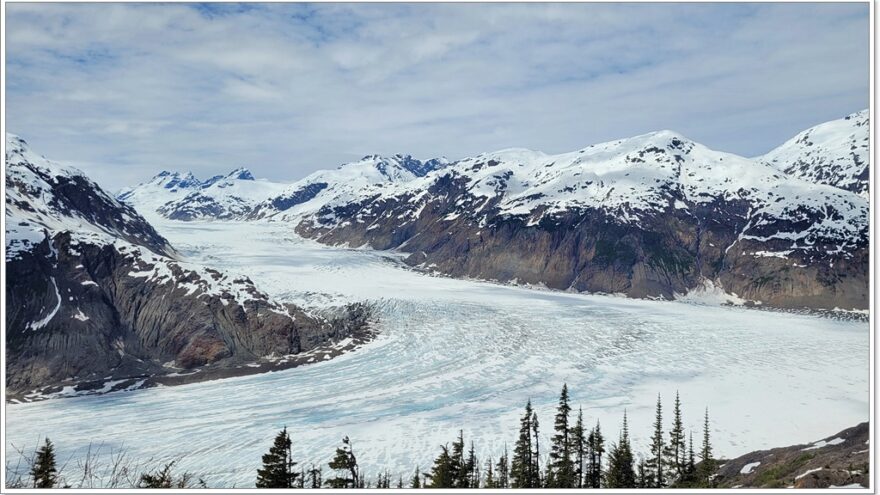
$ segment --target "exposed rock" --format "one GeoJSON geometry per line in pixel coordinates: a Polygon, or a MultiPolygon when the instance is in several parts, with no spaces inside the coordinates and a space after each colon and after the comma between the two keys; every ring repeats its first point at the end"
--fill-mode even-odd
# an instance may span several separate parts
{"type": "Polygon", "coordinates": [[[753,452],[731,460],[722,461],[722,467],[718,470],[716,480],[720,488],[740,487],[747,488],[826,488],[856,485],[863,487],[869,487],[869,423],[862,423],[832,436],[814,443],[753,452]]]}

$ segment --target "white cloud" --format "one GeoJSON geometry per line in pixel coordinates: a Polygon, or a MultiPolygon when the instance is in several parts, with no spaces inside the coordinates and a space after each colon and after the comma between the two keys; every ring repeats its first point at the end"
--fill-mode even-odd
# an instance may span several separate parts
{"type": "Polygon", "coordinates": [[[263,176],[289,180],[372,152],[457,157],[513,146],[558,152],[661,128],[671,128],[715,148],[748,155],[761,153],[806,127],[868,106],[868,9],[866,4],[222,4],[196,8],[181,4],[15,4],[7,4],[7,126],[53,159],[74,161],[112,189],[149,177],[160,168],[181,168],[206,176],[244,164],[263,176]]]}

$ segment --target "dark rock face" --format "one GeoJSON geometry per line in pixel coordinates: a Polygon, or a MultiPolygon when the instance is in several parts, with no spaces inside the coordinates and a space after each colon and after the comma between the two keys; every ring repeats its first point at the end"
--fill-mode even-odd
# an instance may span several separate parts
{"type": "Polygon", "coordinates": [[[6,292],[10,310],[7,314],[7,391],[21,393],[69,380],[79,381],[159,375],[203,366],[230,367],[271,355],[281,356],[300,353],[352,331],[340,322],[331,322],[309,316],[294,306],[281,307],[272,302],[245,278],[229,282],[230,291],[212,290],[211,282],[217,283],[223,274],[212,270],[202,273],[194,272],[166,259],[151,257],[136,249],[72,243],[69,235],[59,234],[30,252],[7,264],[8,282],[6,292]],[[152,279],[141,274],[163,264],[172,273],[169,277],[152,279]]]}
{"type": "Polygon", "coordinates": [[[862,423],[816,443],[799,445],[749,453],[735,459],[723,461],[716,478],[719,488],[741,487],[746,488],[826,488],[858,485],[862,487],[869,487],[869,423],[862,423]]]}
{"type": "MultiPolygon", "coordinates": [[[[450,175],[438,179],[428,191],[430,197],[415,217],[411,196],[373,199],[324,210],[298,224],[297,233],[330,244],[368,245],[379,250],[397,248],[410,253],[407,263],[453,276],[544,285],[554,289],[627,294],[632,297],[672,297],[700,286],[708,279],[743,298],[777,307],[866,309],[868,305],[868,232],[855,239],[825,239],[818,234],[809,240],[815,249],[791,252],[787,257],[755,256],[755,252],[777,252],[789,245],[778,239],[761,240],[763,235],[792,228],[791,222],[774,219],[748,219],[749,203],[744,200],[721,200],[688,204],[686,209],[669,207],[636,223],[621,222],[618,217],[598,209],[574,209],[540,218],[540,210],[531,216],[542,219],[532,224],[527,216],[500,215],[494,208],[499,198],[472,197],[466,192],[467,180],[450,175]],[[848,245],[847,253],[834,253],[842,241],[848,245]]],[[[670,203],[685,200],[671,191],[670,203]]],[[[818,221],[804,216],[803,222],[818,221]]]]}

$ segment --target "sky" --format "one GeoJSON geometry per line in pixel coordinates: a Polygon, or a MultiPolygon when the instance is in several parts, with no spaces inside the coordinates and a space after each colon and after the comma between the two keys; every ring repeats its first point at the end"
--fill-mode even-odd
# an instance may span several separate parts
{"type": "Polygon", "coordinates": [[[869,107],[869,4],[784,4],[210,4],[6,3],[6,130],[24,137],[36,151],[56,161],[76,165],[111,191],[147,180],[161,170],[190,171],[203,178],[246,165],[257,176],[286,182],[372,154],[405,153],[424,159],[441,156],[455,159],[514,146],[556,153],[661,129],[671,129],[715,149],[753,157],[765,153],[807,127],[869,107]]]}

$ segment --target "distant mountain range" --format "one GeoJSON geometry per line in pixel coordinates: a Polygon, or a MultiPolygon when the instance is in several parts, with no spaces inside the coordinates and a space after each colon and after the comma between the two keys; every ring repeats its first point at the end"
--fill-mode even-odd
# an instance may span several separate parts
{"type": "Polygon", "coordinates": [[[713,291],[733,301],[779,307],[868,309],[868,110],[806,130],[768,154],[751,159],[710,149],[670,130],[590,146],[557,156],[524,149],[503,150],[451,162],[442,158],[423,162],[408,156],[368,156],[333,170],[320,171],[289,185],[254,180],[250,173],[242,170],[201,183],[190,175],[165,172],[118,196],[142,212],[156,213],[171,219],[269,219],[289,222],[298,233],[325,243],[399,250],[409,254],[406,261],[413,266],[450,275],[541,285],[556,289],[624,294],[634,297],[672,298],[692,292],[713,291]]]}
{"type": "MultiPolygon", "coordinates": [[[[332,321],[304,312],[301,308],[272,300],[247,278],[180,260],[176,251],[135,209],[111,196],[77,169],[63,166],[35,154],[20,137],[6,134],[6,295],[9,306],[6,316],[7,392],[23,401],[57,393],[70,395],[155,385],[157,377],[187,376],[191,382],[199,372],[235,369],[245,363],[294,355],[347,335],[357,328],[348,321],[332,321]]],[[[165,175],[169,195],[198,184],[191,178],[165,175]]],[[[247,180],[244,171],[213,180],[206,187],[247,180]]]]}

